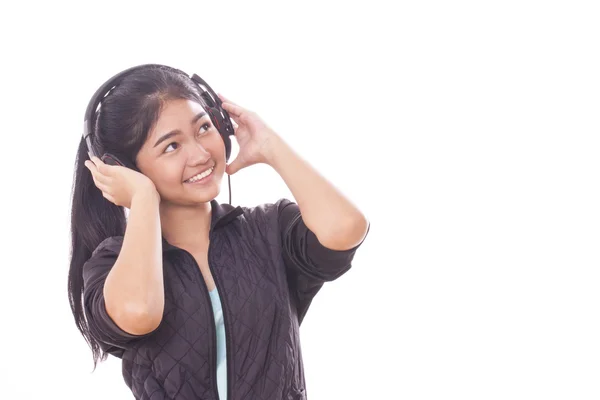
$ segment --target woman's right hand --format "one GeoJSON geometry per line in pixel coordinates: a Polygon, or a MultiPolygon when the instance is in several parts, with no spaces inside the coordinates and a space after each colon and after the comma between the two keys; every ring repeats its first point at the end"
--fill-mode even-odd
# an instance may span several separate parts
{"type": "Polygon", "coordinates": [[[95,185],[98,189],[102,191],[103,196],[117,206],[123,206],[130,209],[133,197],[137,194],[150,192],[160,198],[153,182],[146,176],[138,172],[126,167],[106,164],[97,157],[92,157],[91,160],[86,160],[84,164],[91,171],[95,185]]]}

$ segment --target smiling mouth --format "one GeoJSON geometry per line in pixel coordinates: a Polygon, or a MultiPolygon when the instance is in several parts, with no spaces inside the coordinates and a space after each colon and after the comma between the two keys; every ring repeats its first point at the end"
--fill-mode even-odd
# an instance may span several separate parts
{"type": "Polygon", "coordinates": [[[204,180],[212,174],[215,168],[215,166],[213,166],[207,170],[203,171],[203,172],[196,175],[185,181],[183,182],[186,183],[193,183],[204,180]]]}

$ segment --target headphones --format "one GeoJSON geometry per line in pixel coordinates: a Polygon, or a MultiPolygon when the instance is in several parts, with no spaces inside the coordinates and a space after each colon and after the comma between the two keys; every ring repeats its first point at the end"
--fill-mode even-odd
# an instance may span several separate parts
{"type": "MultiPolygon", "coordinates": [[[[87,145],[88,151],[94,156],[98,157],[104,162],[108,164],[115,165],[127,166],[133,169],[138,170],[132,163],[111,153],[105,153],[100,157],[94,152],[90,136],[94,129],[93,125],[94,121],[94,117],[101,102],[109,93],[112,89],[118,85],[124,77],[132,72],[144,69],[155,68],[167,70],[189,77],[187,74],[180,70],[160,64],[144,64],[127,69],[119,73],[108,80],[95,92],[90,101],[85,112],[83,137],[87,145]]],[[[220,99],[212,89],[202,78],[194,73],[190,78],[200,87],[200,96],[205,102],[206,111],[222,137],[226,148],[226,158],[228,161],[231,153],[231,141],[230,136],[235,134],[228,112],[221,107],[222,103],[220,99]]]]}
{"type": "MultiPolygon", "coordinates": [[[[154,68],[166,70],[180,74],[190,78],[194,82],[199,86],[201,99],[206,103],[203,106],[222,137],[226,150],[226,160],[228,161],[230,157],[232,145],[230,136],[234,135],[234,129],[228,112],[221,107],[222,102],[213,90],[202,78],[195,74],[191,76],[180,70],[160,64],[144,64],[129,68],[113,76],[97,89],[89,102],[85,112],[83,136],[90,154],[99,158],[106,164],[124,166],[140,172],[133,162],[123,157],[119,157],[114,154],[108,153],[103,153],[101,157],[94,151],[91,138],[91,135],[94,130],[95,115],[102,101],[122,80],[126,76],[132,72],[140,70],[154,68]]],[[[231,204],[231,188],[229,181],[230,199],[229,203],[231,204]]]]}

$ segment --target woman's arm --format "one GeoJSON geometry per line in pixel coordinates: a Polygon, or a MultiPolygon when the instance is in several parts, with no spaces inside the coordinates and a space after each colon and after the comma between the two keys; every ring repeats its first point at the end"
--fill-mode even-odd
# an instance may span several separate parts
{"type": "Polygon", "coordinates": [[[164,307],[164,295],[162,249],[162,241],[159,210],[160,199],[156,193],[148,191],[137,194],[132,199],[130,212],[122,247],[117,260],[106,278],[103,290],[107,312],[120,328],[131,334],[141,335],[152,331],[159,325],[162,318],[164,307]]]}
{"type": "Polygon", "coordinates": [[[368,231],[369,223],[363,214],[331,184],[289,147],[287,143],[255,113],[236,104],[219,94],[223,109],[227,111],[235,124],[234,128],[235,136],[240,148],[238,155],[226,168],[226,172],[231,175],[243,168],[258,163],[265,163],[273,167],[282,178],[294,196],[305,224],[323,246],[333,250],[348,250],[361,243],[368,231]]]}
{"type": "Polygon", "coordinates": [[[315,234],[322,245],[333,250],[345,250],[350,249],[361,243],[368,230],[369,223],[365,216],[345,197],[307,162],[300,157],[279,135],[274,134],[269,139],[264,148],[264,153],[268,163],[282,178],[292,193],[300,209],[304,223],[315,234]]]}

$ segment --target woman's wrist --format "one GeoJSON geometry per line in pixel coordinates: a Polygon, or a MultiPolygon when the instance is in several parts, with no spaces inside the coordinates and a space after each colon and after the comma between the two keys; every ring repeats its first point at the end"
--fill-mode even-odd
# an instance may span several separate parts
{"type": "Polygon", "coordinates": [[[147,203],[152,202],[158,205],[160,202],[160,196],[155,187],[148,187],[143,189],[136,192],[132,198],[132,205],[135,203],[147,203]]]}

